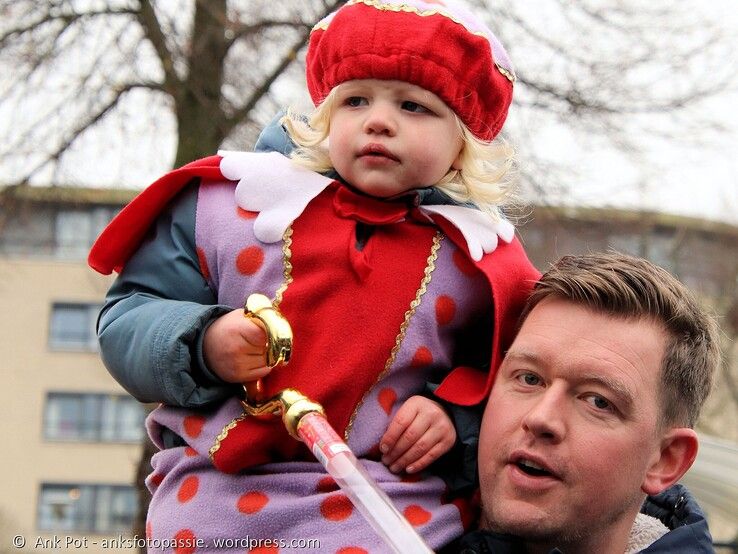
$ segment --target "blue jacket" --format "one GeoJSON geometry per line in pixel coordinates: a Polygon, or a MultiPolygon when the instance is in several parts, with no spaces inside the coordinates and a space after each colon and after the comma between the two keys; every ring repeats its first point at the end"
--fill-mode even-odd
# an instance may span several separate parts
{"type": "MultiPolygon", "coordinates": [[[[690,554],[713,553],[712,540],[704,514],[694,498],[684,486],[678,484],[657,495],[647,497],[640,512],[658,519],[671,530],[640,553],[644,554],[690,554]]],[[[442,553],[475,554],[522,554],[526,552],[523,542],[517,537],[482,530],[469,533],[456,542],[443,549],[442,553]]],[[[553,548],[549,554],[566,554],[557,548],[553,548]]],[[[593,510],[597,507],[593,504],[593,510]]]]}

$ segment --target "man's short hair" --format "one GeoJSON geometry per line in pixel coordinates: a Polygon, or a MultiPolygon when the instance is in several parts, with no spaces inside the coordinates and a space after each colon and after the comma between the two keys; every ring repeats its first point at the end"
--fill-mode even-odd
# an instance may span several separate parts
{"type": "Polygon", "coordinates": [[[692,292],[668,272],[644,259],[613,252],[578,256],[565,256],[551,266],[535,286],[523,312],[523,319],[542,300],[549,297],[561,298],[587,307],[597,312],[634,319],[647,318],[655,321],[663,327],[668,337],[662,364],[660,400],[663,425],[693,427],[697,420],[702,406],[711,389],[713,376],[720,362],[719,331],[714,319],[699,304],[692,292]]]}

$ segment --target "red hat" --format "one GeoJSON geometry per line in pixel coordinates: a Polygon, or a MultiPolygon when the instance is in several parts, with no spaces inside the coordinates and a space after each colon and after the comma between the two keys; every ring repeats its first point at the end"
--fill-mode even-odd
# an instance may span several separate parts
{"type": "Polygon", "coordinates": [[[431,91],[447,103],[478,139],[491,140],[498,134],[505,120],[512,97],[514,70],[502,45],[484,24],[454,0],[349,0],[345,5],[322,20],[313,28],[307,54],[307,85],[314,104],[319,105],[334,87],[348,80],[367,79],[403,80],[431,91]]]}

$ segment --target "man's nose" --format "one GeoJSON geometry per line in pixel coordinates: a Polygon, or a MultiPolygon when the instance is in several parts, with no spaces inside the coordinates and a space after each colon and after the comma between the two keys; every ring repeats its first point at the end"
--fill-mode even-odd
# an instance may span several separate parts
{"type": "Polygon", "coordinates": [[[392,136],[396,134],[397,126],[396,115],[392,106],[386,102],[375,102],[369,108],[366,113],[366,118],[364,124],[364,131],[373,134],[382,134],[392,136]]]}
{"type": "Polygon", "coordinates": [[[563,388],[555,384],[545,389],[542,393],[531,400],[531,404],[522,421],[523,428],[539,439],[543,439],[555,443],[561,442],[566,434],[568,406],[566,401],[567,397],[563,388]]]}

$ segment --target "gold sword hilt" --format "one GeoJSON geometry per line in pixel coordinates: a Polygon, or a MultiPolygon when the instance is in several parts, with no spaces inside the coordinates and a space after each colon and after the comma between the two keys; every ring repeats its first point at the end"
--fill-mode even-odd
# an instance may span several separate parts
{"type": "MultiPolygon", "coordinates": [[[[267,337],[265,361],[268,368],[272,368],[279,364],[288,364],[292,352],[293,335],[292,330],[288,321],[264,294],[254,293],[247,298],[244,309],[244,317],[257,320],[265,330],[267,337]]],[[[263,382],[259,379],[245,384],[244,388],[246,392],[246,403],[255,407],[264,400],[263,382]]]]}
{"type": "MultiPolygon", "coordinates": [[[[304,415],[315,412],[324,414],[323,408],[295,389],[284,389],[270,399],[265,399],[262,381],[261,379],[244,384],[246,398],[241,403],[246,413],[253,416],[280,415],[289,433],[300,441],[297,431],[298,424],[304,415]]],[[[248,296],[244,309],[245,317],[258,320],[267,334],[266,354],[266,365],[271,368],[289,362],[292,350],[293,334],[288,321],[265,295],[255,293],[248,296]]]]}

